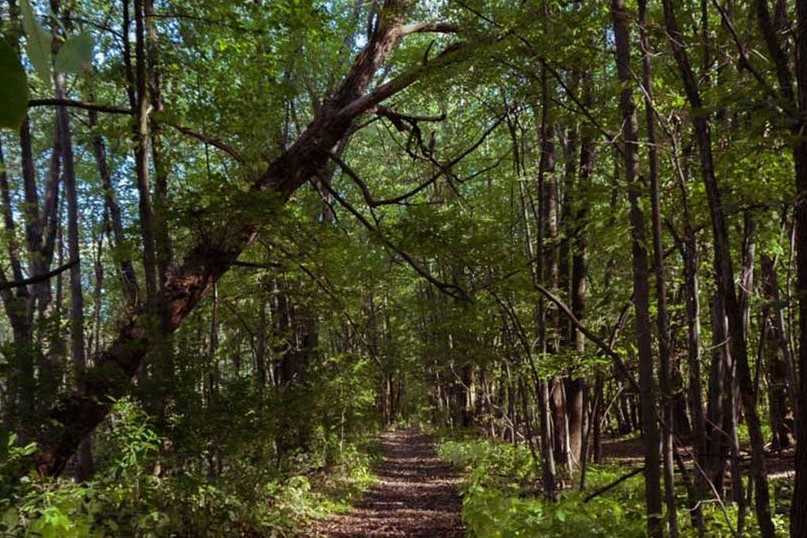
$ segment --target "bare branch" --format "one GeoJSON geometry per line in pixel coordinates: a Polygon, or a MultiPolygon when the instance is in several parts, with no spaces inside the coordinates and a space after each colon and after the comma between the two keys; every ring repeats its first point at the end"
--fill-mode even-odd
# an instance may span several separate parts
{"type": "Polygon", "coordinates": [[[590,494],[584,498],[583,502],[587,503],[596,497],[612,489],[628,479],[641,473],[646,469],[642,466],[631,471],[625,474],[619,478],[612,482],[598,489],[590,494]]]}
{"type": "Polygon", "coordinates": [[[441,177],[454,166],[478,148],[487,138],[504,120],[507,115],[501,115],[490,127],[486,129],[478,140],[444,165],[440,165],[438,171],[429,178],[404,194],[391,198],[379,200],[374,199],[366,183],[344,162],[333,154],[329,156],[340,168],[344,173],[354,181],[361,190],[366,203],[372,208],[381,206],[398,204],[415,195],[422,191],[441,177]]]}
{"type": "Polygon", "coordinates": [[[440,122],[446,120],[446,114],[444,113],[437,116],[423,116],[400,113],[389,108],[379,105],[376,109],[376,114],[383,117],[390,119],[396,126],[401,120],[410,124],[415,124],[418,122],[440,122]]]}
{"type": "MultiPolygon", "coordinates": [[[[132,115],[132,109],[68,99],[45,98],[29,100],[28,107],[49,106],[62,106],[87,110],[91,111],[132,115]]],[[[170,126],[182,133],[186,135],[208,144],[228,154],[239,162],[244,162],[238,151],[225,143],[213,138],[172,122],[161,120],[159,122],[170,126]]]]}
{"type": "Polygon", "coordinates": [[[414,33],[457,33],[461,30],[457,25],[443,21],[422,21],[420,22],[407,24],[400,27],[400,32],[403,37],[414,33]]]}
{"type": "Polygon", "coordinates": [[[638,391],[639,387],[637,382],[630,373],[621,356],[607,343],[595,333],[587,327],[575,316],[570,307],[542,285],[535,283],[534,285],[537,290],[558,307],[561,312],[566,316],[568,320],[590,340],[598,346],[602,352],[612,359],[617,367],[632,387],[638,391]]]}
{"type": "Polygon", "coordinates": [[[163,121],[159,122],[170,126],[178,131],[188,136],[210,145],[226,153],[239,162],[244,162],[244,161],[239,152],[231,146],[221,141],[178,124],[172,122],[163,121]]]}
{"type": "Polygon", "coordinates": [[[43,274],[33,276],[22,280],[12,281],[7,281],[0,283],[0,290],[4,290],[21,287],[45,281],[69,269],[80,262],[78,259],[74,259],[63,265],[55,269],[43,274]]]}
{"type": "Polygon", "coordinates": [[[33,99],[28,101],[28,107],[51,106],[60,106],[90,110],[115,114],[120,114],[133,115],[132,109],[108,105],[100,104],[68,99],[46,98],[44,99],[33,99]]]}
{"type": "MultiPolygon", "coordinates": [[[[780,96],[771,86],[762,74],[754,66],[749,59],[746,48],[741,41],[728,14],[725,9],[721,6],[717,0],[712,0],[712,2],[720,14],[723,24],[726,28],[734,41],[739,57],[739,67],[744,68],[754,77],[766,93],[779,102],[780,96]]],[[[792,103],[792,87],[788,77],[784,77],[783,82],[780,74],[780,82],[783,96],[788,100],[787,106],[789,107],[792,103]]],[[[768,42],[769,47],[774,53],[779,50],[774,42],[768,42]]],[[[767,38],[769,34],[765,31],[764,18],[760,17],[763,34],[767,38]]],[[[777,68],[780,68],[780,63],[775,61],[777,68]]]]}
{"type": "Polygon", "coordinates": [[[336,200],[364,226],[371,232],[388,248],[397,254],[422,277],[442,292],[460,301],[471,301],[466,291],[454,284],[448,284],[437,279],[433,276],[425,269],[420,266],[412,257],[389,240],[375,227],[357,210],[328,185],[326,183],[324,186],[336,200]]]}
{"type": "Polygon", "coordinates": [[[281,265],[277,263],[269,262],[261,263],[245,261],[237,260],[232,263],[232,266],[237,267],[249,268],[260,269],[277,269],[281,267],[281,265]]]}

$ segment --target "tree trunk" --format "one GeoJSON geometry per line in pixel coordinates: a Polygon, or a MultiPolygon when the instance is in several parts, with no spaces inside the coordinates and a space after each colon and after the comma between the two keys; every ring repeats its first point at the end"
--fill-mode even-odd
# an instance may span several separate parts
{"type": "Polygon", "coordinates": [[[143,262],[145,278],[146,300],[151,302],[157,294],[157,274],[154,232],[154,221],[151,197],[149,162],[150,130],[150,115],[152,108],[149,98],[147,84],[147,65],[145,43],[144,0],[133,0],[135,26],[135,65],[134,92],[136,96],[136,111],[133,135],[135,147],[135,161],[141,234],[143,246],[143,262]]]}
{"type": "Polygon", "coordinates": [[[752,453],[751,470],[756,494],[755,505],[757,518],[763,538],[773,538],[775,533],[771,516],[770,503],[762,433],[756,406],[756,396],[748,362],[746,342],[742,314],[735,287],[730,245],[721,194],[714,168],[712,152],[709,118],[703,111],[703,102],[684,45],[685,41],[676,21],[671,0],[663,0],[665,25],[689,103],[695,113],[691,114],[700,156],[703,180],[709,205],[714,241],[714,251],[715,275],[719,292],[723,297],[729,328],[731,355],[736,365],[742,403],[748,426],[752,453]]]}
{"type": "MultiPolygon", "coordinates": [[[[123,228],[121,210],[117,200],[106,156],[106,148],[103,138],[97,133],[92,136],[93,153],[101,182],[105,203],[110,219],[111,238],[115,247],[124,252],[125,237],[123,228]]],[[[128,255],[120,258],[119,267],[123,290],[130,303],[135,304],[137,300],[137,282],[134,267],[128,255]]],[[[90,128],[97,128],[97,111],[89,111],[88,115],[90,128]]]]}
{"type": "MultiPolygon", "coordinates": [[[[80,261],[79,206],[77,192],[71,130],[68,113],[65,107],[58,107],[59,134],[63,153],[63,174],[67,212],[68,244],[71,259],[80,261]]],[[[84,323],[84,310],[83,289],[81,275],[81,262],[73,265],[70,269],[70,350],[74,368],[79,379],[83,376],[86,369],[84,323]]],[[[76,473],[77,480],[82,481],[87,480],[93,472],[91,432],[87,432],[80,441],[76,473]]],[[[56,90],[56,98],[64,98],[63,90],[64,82],[62,75],[57,75],[56,90]]]]}
{"type": "MultiPolygon", "coordinates": [[[[2,291],[3,304],[12,329],[13,343],[13,356],[8,381],[5,390],[6,400],[3,406],[5,412],[4,421],[10,430],[16,430],[19,422],[21,426],[32,419],[34,410],[34,394],[35,390],[33,348],[33,330],[29,320],[30,297],[27,287],[21,287],[14,291],[7,289],[2,291]]],[[[12,269],[12,280],[23,280],[22,266],[19,256],[19,249],[15,237],[16,227],[11,199],[11,191],[5,167],[5,161],[1,142],[0,145],[0,195],[2,199],[3,218],[5,230],[8,235],[7,252],[12,269]]],[[[0,281],[4,282],[8,280],[4,270],[0,270],[0,281]]]]}
{"type": "MultiPolygon", "coordinates": [[[[558,206],[556,172],[555,124],[551,105],[552,93],[546,67],[542,66],[541,74],[542,88],[540,137],[541,149],[539,168],[539,189],[541,218],[543,225],[539,250],[542,255],[542,283],[552,290],[557,290],[559,286],[560,268],[557,242],[558,236],[558,206]]],[[[552,411],[552,421],[551,425],[555,462],[565,469],[570,469],[568,442],[568,427],[566,419],[566,401],[562,381],[558,379],[552,379],[549,383],[550,404],[552,411]]],[[[541,298],[541,328],[539,332],[544,352],[555,353],[558,349],[556,332],[549,329],[559,327],[560,320],[554,309],[548,308],[541,298]]]]}
{"type": "Polygon", "coordinates": [[[671,538],[678,538],[677,510],[675,496],[673,446],[674,422],[672,384],[671,350],[666,280],[663,261],[664,254],[663,249],[658,169],[659,165],[653,96],[651,54],[646,29],[646,0],[639,0],[639,28],[642,62],[646,131],[648,148],[649,180],[653,245],[653,263],[656,282],[656,302],[659,357],[659,376],[662,404],[661,409],[662,457],[664,484],[664,494],[667,513],[668,530],[671,538]]]}
{"type": "Polygon", "coordinates": [[[694,449],[695,459],[699,469],[695,474],[692,511],[694,523],[702,537],[705,532],[702,511],[699,503],[706,494],[706,478],[703,474],[707,468],[707,446],[702,383],[701,379],[700,312],[697,241],[692,226],[685,186],[682,177],[679,185],[681,189],[684,221],[684,237],[680,247],[683,259],[687,331],[687,360],[689,375],[688,401],[693,428],[692,445],[694,449]]]}
{"type": "Polygon", "coordinates": [[[659,437],[653,364],[649,307],[649,292],[645,224],[640,204],[641,186],[639,182],[637,157],[638,147],[637,123],[632,88],[634,83],[630,62],[630,35],[628,14],[623,0],[612,0],[611,9],[616,47],[617,72],[622,88],[619,101],[622,118],[623,153],[625,165],[625,177],[628,188],[633,260],[633,298],[636,317],[635,326],[639,359],[639,378],[642,424],[644,432],[645,464],[645,492],[648,536],[661,538],[664,534],[661,523],[662,511],[659,468],[659,437]]]}
{"type": "Polygon", "coordinates": [[[799,298],[799,342],[798,367],[799,377],[797,415],[799,422],[797,427],[796,476],[795,486],[791,508],[791,534],[793,538],[807,536],[807,426],[803,418],[807,412],[807,141],[803,136],[806,121],[804,117],[807,110],[807,0],[796,0],[797,20],[797,59],[798,107],[800,120],[796,128],[799,134],[794,150],[796,194],[795,221],[797,244],[797,294],[799,298]]]}
{"type": "Polygon", "coordinates": [[[711,316],[712,322],[712,353],[709,377],[709,387],[707,413],[708,455],[706,468],[719,496],[722,497],[724,492],[724,477],[728,443],[723,427],[725,421],[724,416],[726,412],[723,393],[729,391],[725,384],[725,366],[730,361],[726,357],[728,350],[725,312],[722,299],[719,293],[715,293],[712,300],[711,316]]]}
{"type": "Polygon", "coordinates": [[[795,393],[793,384],[794,376],[790,367],[792,360],[787,342],[786,328],[782,312],[783,308],[781,301],[774,259],[764,253],[761,257],[761,273],[763,291],[766,302],[761,321],[761,346],[767,359],[769,378],[771,425],[773,435],[772,444],[774,449],[788,448],[792,443],[791,438],[794,433],[787,423],[788,414],[794,409],[798,397],[795,393]]]}
{"type": "MultiPolygon", "coordinates": [[[[576,195],[575,206],[572,211],[572,221],[571,302],[572,311],[578,320],[584,320],[587,300],[588,244],[586,227],[589,216],[589,189],[594,163],[594,141],[589,128],[581,134],[579,168],[575,190],[576,195]]],[[[574,416],[569,419],[575,425],[570,427],[573,434],[572,444],[573,455],[581,465],[586,457],[582,445],[589,445],[589,439],[580,439],[580,446],[576,441],[577,431],[592,430],[584,424],[585,407],[584,403],[587,398],[587,388],[584,378],[571,379],[569,391],[572,395],[574,416]],[[580,413],[578,418],[577,414],[578,404],[580,413]]],[[[583,76],[583,100],[584,106],[590,107],[592,102],[592,78],[589,73],[583,76]]],[[[585,353],[585,336],[576,326],[573,330],[575,350],[579,353],[585,353]]]]}

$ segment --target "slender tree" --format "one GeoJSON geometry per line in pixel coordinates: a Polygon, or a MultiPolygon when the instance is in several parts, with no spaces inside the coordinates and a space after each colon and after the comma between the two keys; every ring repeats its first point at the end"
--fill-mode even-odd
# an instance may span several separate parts
{"type": "Polygon", "coordinates": [[[639,381],[641,405],[642,425],[644,435],[645,487],[648,535],[655,537],[663,536],[661,521],[662,507],[660,490],[658,413],[657,409],[652,350],[649,305],[649,276],[646,245],[646,233],[644,217],[640,204],[642,190],[638,170],[638,141],[637,122],[632,87],[634,83],[631,72],[630,59],[631,53],[629,17],[623,0],[611,0],[611,10],[616,48],[617,71],[621,87],[619,105],[623,120],[622,128],[624,168],[630,206],[630,217],[633,263],[633,298],[636,319],[635,326],[639,359],[639,381]]]}

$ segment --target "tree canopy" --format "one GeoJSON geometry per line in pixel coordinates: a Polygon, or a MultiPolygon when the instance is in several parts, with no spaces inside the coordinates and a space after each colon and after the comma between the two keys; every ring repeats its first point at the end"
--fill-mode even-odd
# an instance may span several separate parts
{"type": "Polygon", "coordinates": [[[120,0],[5,0],[0,7],[0,415],[0,528],[10,535],[289,536],[355,500],[372,483],[378,431],[414,424],[440,439],[438,454],[466,472],[462,522],[476,536],[682,535],[807,536],[807,428],[800,419],[807,403],[807,85],[807,0],[612,0],[608,2],[461,0],[120,0]]]}

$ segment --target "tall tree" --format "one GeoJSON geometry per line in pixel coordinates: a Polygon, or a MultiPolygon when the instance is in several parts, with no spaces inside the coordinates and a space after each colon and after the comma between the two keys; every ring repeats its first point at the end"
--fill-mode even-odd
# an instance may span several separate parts
{"type": "Polygon", "coordinates": [[[662,401],[661,413],[662,455],[665,500],[669,533],[673,538],[678,536],[677,512],[675,494],[673,453],[675,449],[673,442],[674,427],[673,398],[671,383],[672,374],[669,317],[667,305],[667,293],[662,236],[658,147],[656,133],[655,109],[653,97],[651,52],[647,34],[647,1],[640,0],[638,21],[642,62],[642,81],[645,111],[648,163],[648,173],[651,207],[651,224],[653,243],[653,264],[655,280],[659,360],[659,377],[662,401]]]}
{"type": "Polygon", "coordinates": [[[702,112],[704,104],[683,43],[685,39],[679,28],[674,8],[670,0],[663,1],[665,24],[687,98],[692,109],[699,113],[691,114],[699,153],[702,176],[708,199],[714,240],[714,253],[715,275],[719,291],[722,296],[729,329],[731,354],[736,366],[743,407],[748,423],[752,452],[752,474],[755,486],[755,505],[757,517],[763,536],[773,538],[774,532],[770,509],[770,501],[761,427],[756,407],[756,396],[749,366],[742,314],[734,284],[734,274],[727,227],[722,197],[714,167],[709,119],[708,115],[702,112]]]}
{"type": "Polygon", "coordinates": [[[635,326],[639,359],[639,383],[641,403],[645,466],[644,470],[648,536],[663,537],[661,521],[662,509],[660,489],[658,416],[654,375],[649,304],[649,276],[646,243],[645,219],[640,204],[642,190],[638,170],[638,161],[637,157],[639,145],[636,114],[632,88],[634,84],[631,67],[630,19],[623,0],[611,0],[611,10],[616,48],[617,73],[622,87],[620,92],[619,105],[623,120],[622,129],[624,168],[630,206],[630,217],[633,263],[633,298],[636,319],[635,326]]]}

